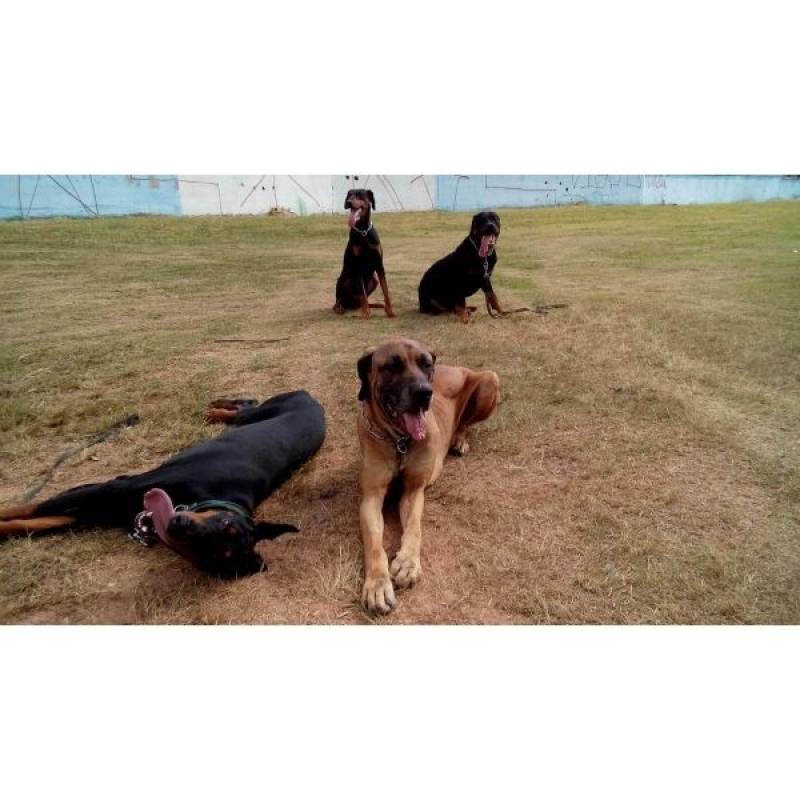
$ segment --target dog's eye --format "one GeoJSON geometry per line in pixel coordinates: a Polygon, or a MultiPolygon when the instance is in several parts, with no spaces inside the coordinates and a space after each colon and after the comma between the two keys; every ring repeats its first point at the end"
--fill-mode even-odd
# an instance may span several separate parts
{"type": "Polygon", "coordinates": [[[395,356],[382,365],[381,369],[394,372],[401,371],[403,367],[403,360],[399,356],[395,356]]]}

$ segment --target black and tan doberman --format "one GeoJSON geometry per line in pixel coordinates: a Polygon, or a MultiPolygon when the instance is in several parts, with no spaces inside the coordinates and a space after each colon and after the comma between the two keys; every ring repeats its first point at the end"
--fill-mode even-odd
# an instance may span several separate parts
{"type": "Polygon", "coordinates": [[[69,527],[131,528],[137,519],[148,517],[159,540],[209,574],[228,578],[251,574],[263,568],[263,561],[254,548],[256,542],[298,529],[291,525],[255,522],[253,516],[257,506],[320,448],[325,436],[325,417],[321,405],[304,390],[274,396],[259,405],[256,401],[216,401],[207,413],[208,422],[223,422],[233,427],[223,434],[188,447],[154,469],[135,475],[123,475],[106,482],[81,485],[38,503],[0,509],[0,539],[69,527]]]}
{"type": "Polygon", "coordinates": [[[372,190],[352,189],[346,194],[345,209],[351,210],[348,219],[349,234],[344,256],[342,270],[336,283],[334,312],[342,315],[348,310],[361,309],[363,318],[370,318],[370,308],[384,308],[388,317],[394,316],[383,263],[383,250],[377,231],[372,223],[372,211],[376,207],[372,190]],[[380,283],[384,304],[369,303],[369,297],[380,283]]]}

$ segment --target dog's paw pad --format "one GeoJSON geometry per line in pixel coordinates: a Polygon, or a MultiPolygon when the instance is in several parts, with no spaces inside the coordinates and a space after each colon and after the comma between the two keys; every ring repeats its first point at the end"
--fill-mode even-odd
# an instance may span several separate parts
{"type": "Polygon", "coordinates": [[[362,603],[370,613],[378,613],[387,614],[396,606],[396,600],[392,583],[388,575],[382,575],[375,578],[369,578],[365,580],[362,592],[362,603]]]}
{"type": "Polygon", "coordinates": [[[391,565],[391,571],[392,579],[395,585],[400,588],[407,588],[416,584],[420,578],[422,573],[421,567],[419,561],[415,559],[402,556],[399,553],[394,559],[391,565]]]}

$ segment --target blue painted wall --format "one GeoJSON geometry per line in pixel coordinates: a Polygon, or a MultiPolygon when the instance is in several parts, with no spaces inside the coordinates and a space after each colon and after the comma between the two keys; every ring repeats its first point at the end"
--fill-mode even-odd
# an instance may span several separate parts
{"type": "MultiPolygon", "coordinates": [[[[342,213],[341,199],[351,176],[239,176],[115,175],[100,176],[80,175],[0,176],[0,219],[10,219],[65,216],[78,217],[137,214],[221,214],[266,213],[274,204],[286,205],[298,213],[342,213]],[[308,196],[312,206],[291,200],[308,196]]],[[[800,179],[780,176],[552,175],[422,175],[418,176],[367,176],[380,198],[379,211],[436,209],[470,211],[487,208],[552,206],[584,203],[593,205],[690,204],[800,198],[800,179]]]]}
{"type": "Polygon", "coordinates": [[[176,176],[157,175],[149,176],[30,175],[12,176],[0,176],[0,219],[66,216],[73,217],[86,217],[133,214],[181,214],[181,203],[176,176]]]}
{"type": "Polygon", "coordinates": [[[442,210],[474,210],[484,208],[548,206],[582,203],[596,205],[673,204],[718,203],[800,198],[800,179],[779,176],[687,176],[641,175],[445,175],[437,178],[436,207],[442,210]]]}
{"type": "Polygon", "coordinates": [[[688,176],[646,176],[642,196],[642,204],[672,204],[723,203],[745,201],[761,202],[773,199],[800,199],[800,178],[785,176],[688,176]]]}

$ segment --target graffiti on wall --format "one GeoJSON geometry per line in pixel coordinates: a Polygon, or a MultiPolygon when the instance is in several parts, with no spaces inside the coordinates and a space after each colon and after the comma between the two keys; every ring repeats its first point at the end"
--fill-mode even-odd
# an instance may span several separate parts
{"type": "Polygon", "coordinates": [[[416,210],[468,211],[487,208],[553,206],[579,204],[686,204],[800,198],[800,179],[790,175],[757,176],[578,175],[315,175],[251,175],[0,175],[0,219],[23,219],[60,216],[81,217],[134,214],[201,215],[267,214],[277,208],[299,215],[323,213],[344,213],[343,202],[347,189],[360,187],[374,191],[377,213],[416,210]]]}
{"type": "Polygon", "coordinates": [[[138,213],[149,214],[181,214],[181,208],[177,181],[173,176],[35,175],[0,176],[0,218],[14,218],[21,219],[58,216],[87,217],[138,213]]]}
{"type": "Polygon", "coordinates": [[[642,202],[643,185],[664,186],[668,176],[616,175],[456,175],[452,176],[440,176],[438,180],[438,208],[453,210],[466,210],[479,207],[552,206],[571,204],[637,204],[642,202]]]}

